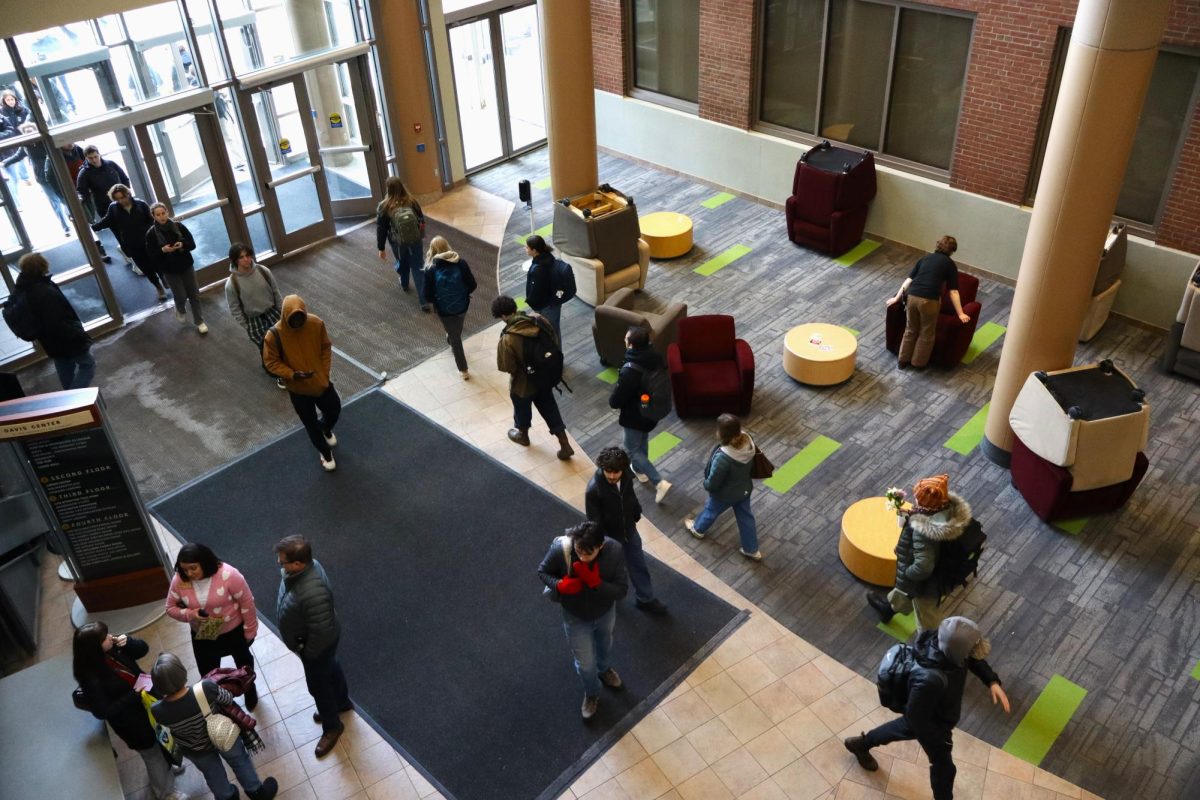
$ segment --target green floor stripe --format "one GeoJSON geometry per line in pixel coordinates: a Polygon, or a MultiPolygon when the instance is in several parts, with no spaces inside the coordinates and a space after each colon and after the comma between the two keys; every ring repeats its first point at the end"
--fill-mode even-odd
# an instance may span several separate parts
{"type": "Polygon", "coordinates": [[[905,642],[912,636],[916,629],[915,612],[911,612],[907,614],[895,614],[888,623],[877,623],[877,629],[892,636],[901,642],[905,642]]]}
{"type": "Polygon", "coordinates": [[[609,367],[597,374],[596,377],[602,381],[609,384],[615,384],[618,379],[619,371],[617,368],[609,367]]]}
{"type": "Polygon", "coordinates": [[[841,446],[839,443],[827,437],[820,435],[794,456],[781,466],[776,467],[773,477],[764,481],[765,485],[781,494],[786,493],[841,446]]]}
{"type": "Polygon", "coordinates": [[[729,248],[716,257],[706,262],[694,270],[695,273],[706,276],[710,276],[751,251],[750,247],[740,244],[729,248]]]}
{"type": "Polygon", "coordinates": [[[1003,746],[1003,751],[1035,765],[1040,764],[1087,694],[1087,690],[1059,675],[1054,675],[1003,746]]]}
{"type": "Polygon", "coordinates": [[[833,260],[842,267],[847,267],[851,266],[880,247],[882,243],[871,240],[863,240],[852,249],[833,260]]]}
{"type": "Polygon", "coordinates": [[[540,190],[549,188],[551,185],[551,177],[546,177],[537,181],[533,184],[534,188],[540,190]]]}
{"type": "Polygon", "coordinates": [[[683,441],[680,438],[668,432],[663,432],[651,438],[648,443],[648,456],[651,462],[657,461],[657,460],[683,441]]]}
{"type": "Polygon", "coordinates": [[[1071,535],[1078,535],[1083,529],[1087,523],[1089,518],[1085,517],[1058,521],[1052,525],[1071,535]]]}
{"type": "Polygon", "coordinates": [[[1197,662],[1191,673],[1191,677],[1196,680],[1200,680],[1200,662],[1197,662]]]}
{"type": "MultiPolygon", "coordinates": [[[[553,228],[553,224],[551,223],[535,230],[534,233],[543,237],[549,236],[553,228]]],[[[520,244],[524,246],[529,235],[516,236],[516,241],[520,244]]]]}
{"type": "Polygon", "coordinates": [[[964,455],[969,455],[982,440],[990,402],[982,407],[963,427],[944,443],[945,447],[964,455]]]}
{"type": "Polygon", "coordinates": [[[859,337],[861,335],[861,331],[855,329],[848,326],[839,326],[853,334],[855,337],[859,337]]]}
{"type": "Polygon", "coordinates": [[[722,192],[702,202],[701,205],[705,208],[710,209],[714,209],[735,198],[735,195],[726,192],[722,192]]]}
{"type": "Polygon", "coordinates": [[[986,349],[1003,335],[1006,331],[1006,327],[992,322],[987,322],[976,330],[968,349],[961,362],[965,364],[970,364],[986,349]]]}

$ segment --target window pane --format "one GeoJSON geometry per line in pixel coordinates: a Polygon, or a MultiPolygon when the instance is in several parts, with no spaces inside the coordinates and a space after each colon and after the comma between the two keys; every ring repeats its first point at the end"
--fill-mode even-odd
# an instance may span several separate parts
{"type": "Polygon", "coordinates": [[[885,153],[948,170],[950,165],[971,37],[972,21],[966,18],[906,9],[901,9],[885,153]]]}
{"type": "Polygon", "coordinates": [[[75,310],[77,315],[85,326],[94,321],[109,317],[109,313],[94,272],[84,275],[65,284],[60,284],[60,288],[75,310]]]}
{"type": "MultiPolygon", "coordinates": [[[[214,98],[216,110],[224,144],[233,169],[240,201],[243,206],[249,206],[259,202],[259,194],[253,172],[253,167],[247,159],[244,132],[239,120],[239,113],[230,89],[223,89],[216,92],[214,98]]],[[[273,152],[275,148],[269,148],[268,153],[273,152]]]]}
{"type": "Polygon", "coordinates": [[[888,70],[895,8],[856,0],[832,0],[831,19],[821,119],[820,136],[875,150],[879,150],[884,96],[888,70]]]}
{"type": "MultiPolygon", "coordinates": [[[[0,364],[32,352],[33,344],[20,339],[12,333],[5,322],[0,317],[0,364]]],[[[6,282],[0,277],[0,304],[7,300],[9,292],[6,282]]],[[[4,217],[0,217],[0,239],[4,236],[5,225],[9,224],[4,217]]]]}
{"type": "Polygon", "coordinates": [[[769,0],[766,7],[763,61],[763,81],[761,117],[764,121],[811,133],[815,131],[817,95],[824,24],[824,0],[769,0]]]}
{"type": "Polygon", "coordinates": [[[271,240],[263,212],[258,212],[247,216],[246,221],[251,237],[251,245],[258,259],[267,253],[272,251],[271,240]]]}
{"type": "Polygon", "coordinates": [[[223,31],[230,49],[235,71],[239,74],[356,42],[351,0],[289,0],[285,3],[278,0],[218,0],[218,9],[223,21],[223,31]]]}
{"type": "Polygon", "coordinates": [[[1164,192],[1169,188],[1175,155],[1186,123],[1200,65],[1200,58],[1161,50],[1158,56],[1139,122],[1121,193],[1116,208],[1116,215],[1154,225],[1164,192]]]}
{"type": "MultiPolygon", "coordinates": [[[[210,83],[218,81],[227,77],[217,49],[215,26],[206,0],[188,0],[185,4],[191,17],[200,53],[200,58],[210,83]]],[[[197,69],[193,66],[187,70],[198,77],[197,69]]],[[[193,54],[188,53],[188,62],[193,54]]],[[[225,25],[230,26],[230,22],[226,20],[225,25]]]]}
{"type": "Polygon", "coordinates": [[[469,169],[497,158],[503,155],[493,58],[488,19],[449,28],[449,34],[454,73],[454,83],[463,141],[465,167],[469,169]]]}
{"type": "Polygon", "coordinates": [[[693,0],[635,0],[633,7],[633,19],[635,83],[638,87],[692,102],[698,101],[699,7],[693,0]]]}
{"type": "Polygon", "coordinates": [[[546,138],[539,30],[536,6],[530,6],[503,14],[500,18],[503,45],[510,129],[513,149],[517,149],[546,138]]]}
{"type": "Polygon", "coordinates": [[[193,256],[197,270],[227,258],[230,240],[222,209],[218,207],[184,219],[184,223],[193,236],[196,246],[193,256]]]}

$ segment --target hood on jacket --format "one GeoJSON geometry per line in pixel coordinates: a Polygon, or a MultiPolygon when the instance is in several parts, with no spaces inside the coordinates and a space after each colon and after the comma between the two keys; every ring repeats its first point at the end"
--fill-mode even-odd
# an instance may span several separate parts
{"type": "Polygon", "coordinates": [[[431,265],[436,266],[439,260],[448,264],[455,264],[459,262],[460,258],[456,251],[451,250],[434,255],[431,261],[431,265]]]}
{"type": "Polygon", "coordinates": [[[15,285],[23,288],[27,288],[39,282],[53,282],[49,272],[43,275],[38,275],[31,273],[21,272],[16,276],[15,285]]]}
{"type": "Polygon", "coordinates": [[[536,322],[526,314],[519,312],[507,320],[504,332],[528,338],[536,338],[539,332],[539,328],[536,322]]]}
{"type": "Polygon", "coordinates": [[[961,616],[946,617],[940,624],[937,633],[937,648],[955,665],[961,667],[966,663],[967,658],[984,659],[990,652],[990,644],[983,636],[977,624],[971,620],[961,616]]]}
{"type": "Polygon", "coordinates": [[[753,441],[749,435],[746,435],[746,441],[741,447],[733,447],[729,445],[722,445],[720,449],[722,453],[742,464],[749,463],[753,458],[755,454],[755,446],[753,441]]]}
{"type": "MultiPolygon", "coordinates": [[[[249,277],[257,272],[258,262],[254,261],[252,263],[250,271],[246,273],[241,273],[238,269],[236,263],[231,262],[229,269],[230,274],[242,275],[244,277],[249,277]]],[[[304,304],[302,300],[300,304],[304,304]]]]}
{"type": "Polygon", "coordinates": [[[626,362],[634,364],[644,369],[649,370],[662,366],[663,362],[662,357],[651,345],[641,348],[630,348],[626,350],[624,358],[626,362]]]}
{"type": "Polygon", "coordinates": [[[912,513],[908,520],[914,531],[927,539],[937,541],[950,541],[960,537],[972,519],[972,509],[962,497],[951,492],[949,496],[949,504],[945,509],[933,514],[912,513]]]}
{"type": "MultiPolygon", "coordinates": [[[[303,319],[307,319],[307,311],[305,303],[299,295],[294,294],[290,294],[283,299],[282,308],[282,318],[290,328],[290,322],[293,316],[297,314],[303,315],[303,319]]],[[[302,319],[301,325],[304,323],[302,319]]]]}

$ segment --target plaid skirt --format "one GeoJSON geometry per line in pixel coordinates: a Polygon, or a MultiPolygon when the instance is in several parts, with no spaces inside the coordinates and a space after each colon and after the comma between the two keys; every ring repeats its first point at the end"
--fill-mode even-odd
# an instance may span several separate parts
{"type": "Polygon", "coordinates": [[[271,308],[261,315],[247,318],[246,331],[251,341],[261,350],[263,345],[266,332],[281,318],[281,311],[275,308],[271,308]]]}

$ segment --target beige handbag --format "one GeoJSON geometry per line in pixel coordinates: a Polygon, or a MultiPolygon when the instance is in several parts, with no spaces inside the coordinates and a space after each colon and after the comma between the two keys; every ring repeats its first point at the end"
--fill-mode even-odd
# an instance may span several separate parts
{"type": "Polygon", "coordinates": [[[213,712],[210,707],[201,681],[193,686],[193,692],[205,720],[209,738],[217,749],[221,752],[227,752],[233,748],[240,737],[241,732],[237,724],[230,718],[222,714],[213,712]]]}

